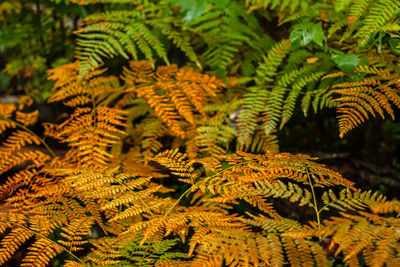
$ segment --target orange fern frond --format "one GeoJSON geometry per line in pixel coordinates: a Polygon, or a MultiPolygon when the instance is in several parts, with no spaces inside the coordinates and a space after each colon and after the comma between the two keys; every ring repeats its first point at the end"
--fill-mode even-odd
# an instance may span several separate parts
{"type": "Polygon", "coordinates": [[[3,144],[6,149],[7,152],[9,152],[21,149],[24,146],[28,144],[33,144],[40,145],[40,141],[38,137],[37,136],[25,131],[18,130],[18,131],[13,132],[11,136],[9,136],[5,142],[3,144]]]}
{"type": "Polygon", "coordinates": [[[67,143],[78,151],[78,155],[82,164],[104,164],[112,158],[111,154],[106,149],[119,142],[120,136],[126,133],[118,128],[120,126],[124,126],[126,111],[115,109],[101,106],[96,108],[95,113],[89,108],[77,108],[74,114],[59,127],[61,129],[58,134],[58,138],[67,143]]]}
{"type": "Polygon", "coordinates": [[[171,130],[175,135],[181,138],[185,138],[185,134],[182,128],[180,119],[181,117],[190,124],[194,124],[194,114],[197,112],[205,117],[204,107],[210,97],[217,97],[216,92],[225,86],[222,81],[213,76],[198,73],[191,69],[179,69],[176,65],[164,66],[160,66],[155,72],[151,72],[151,64],[147,61],[132,61],[129,68],[124,68],[122,79],[124,79],[128,86],[125,92],[135,92],[138,97],[143,97],[150,106],[154,109],[155,113],[171,130]]]}
{"type": "Polygon", "coordinates": [[[91,228],[94,222],[92,218],[88,217],[83,217],[72,220],[66,227],[65,225],[62,229],[63,232],[60,235],[66,240],[58,240],[59,243],[67,248],[71,251],[75,251],[82,250],[82,245],[88,244],[88,240],[83,240],[82,236],[86,236],[91,234],[91,228]]]}
{"type": "Polygon", "coordinates": [[[48,240],[44,238],[39,238],[29,247],[29,251],[23,260],[22,266],[48,266],[50,260],[54,258],[57,254],[61,253],[64,249],[63,247],[48,240]]]}
{"type": "Polygon", "coordinates": [[[186,155],[181,153],[177,150],[168,150],[158,154],[154,157],[149,159],[156,162],[166,167],[172,171],[171,173],[183,178],[178,179],[184,182],[193,184],[196,180],[198,175],[194,173],[193,162],[188,162],[186,159],[186,155]]]}
{"type": "Polygon", "coordinates": [[[7,260],[11,258],[12,255],[16,252],[18,248],[34,235],[31,231],[28,230],[21,227],[16,227],[13,229],[3,238],[0,244],[0,264],[4,264],[7,260]]]}
{"type": "Polygon", "coordinates": [[[35,124],[38,120],[39,115],[39,111],[37,110],[34,111],[29,113],[25,113],[18,111],[17,110],[15,120],[20,123],[21,123],[26,126],[30,126],[35,124]]]}
{"type": "Polygon", "coordinates": [[[60,101],[64,101],[64,105],[75,107],[83,105],[97,101],[105,94],[117,91],[119,90],[119,85],[118,78],[113,76],[103,77],[105,76],[99,76],[104,73],[106,69],[95,70],[87,74],[83,78],[79,74],[79,62],[66,64],[48,71],[48,79],[55,81],[53,88],[53,94],[48,100],[49,103],[60,101]]]}
{"type": "Polygon", "coordinates": [[[367,74],[369,75],[362,80],[355,82],[345,82],[333,85],[330,93],[338,94],[340,96],[331,101],[338,103],[337,108],[339,123],[339,135],[341,138],[347,133],[370,118],[370,116],[375,117],[377,113],[384,120],[386,112],[394,121],[395,117],[393,107],[393,105],[400,109],[400,89],[399,78],[397,74],[388,70],[373,67],[361,66],[354,71],[367,74]]]}

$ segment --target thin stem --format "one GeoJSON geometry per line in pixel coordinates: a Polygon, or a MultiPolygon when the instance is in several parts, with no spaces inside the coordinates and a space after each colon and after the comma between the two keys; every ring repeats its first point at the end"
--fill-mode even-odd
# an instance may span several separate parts
{"type": "Polygon", "coordinates": [[[58,246],[62,247],[62,250],[66,252],[76,260],[82,263],[83,264],[85,264],[85,262],[83,261],[70,251],[68,250],[63,246],[45,236],[27,227],[15,222],[3,220],[0,220],[3,222],[10,223],[22,228],[33,233],[38,236],[58,246]]]}
{"type": "Polygon", "coordinates": [[[167,211],[164,215],[163,217],[167,217],[169,213],[173,210],[184,196],[191,191],[193,187],[198,185],[202,183],[203,181],[203,180],[189,187],[175,202],[167,211]]]}
{"type": "Polygon", "coordinates": [[[319,230],[320,226],[320,210],[318,210],[317,202],[315,193],[313,184],[312,183],[308,168],[306,167],[308,166],[304,165],[306,170],[307,175],[309,184],[311,189],[313,200],[314,204],[313,207],[316,213],[318,228],[319,230]]]}

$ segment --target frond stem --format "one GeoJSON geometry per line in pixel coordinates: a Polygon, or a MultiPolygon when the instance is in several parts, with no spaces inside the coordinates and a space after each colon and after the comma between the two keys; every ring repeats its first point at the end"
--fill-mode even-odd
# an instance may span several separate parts
{"type": "Polygon", "coordinates": [[[307,175],[308,180],[311,190],[314,204],[313,207],[316,213],[317,222],[318,226],[318,230],[320,227],[320,210],[318,209],[316,196],[315,194],[314,187],[312,183],[312,182],[307,165],[304,164],[304,165],[307,175]]]}

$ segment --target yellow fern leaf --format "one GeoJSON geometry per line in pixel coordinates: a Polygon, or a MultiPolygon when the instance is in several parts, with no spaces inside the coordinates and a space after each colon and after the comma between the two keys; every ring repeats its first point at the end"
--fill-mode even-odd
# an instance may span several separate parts
{"type": "Polygon", "coordinates": [[[63,247],[52,242],[47,239],[43,238],[39,238],[29,247],[29,251],[25,257],[24,256],[23,262],[20,266],[44,266],[42,267],[48,266],[50,260],[65,249],[63,247]]]}
{"type": "Polygon", "coordinates": [[[15,120],[18,122],[22,123],[23,125],[28,126],[34,125],[37,121],[39,116],[39,111],[37,110],[34,111],[29,113],[25,113],[18,111],[16,112],[16,116],[15,120]]]}
{"type": "Polygon", "coordinates": [[[34,235],[32,232],[26,229],[20,227],[16,227],[13,229],[3,238],[0,244],[0,264],[4,264],[7,260],[11,258],[20,246],[23,244],[34,235]]]}
{"type": "Polygon", "coordinates": [[[181,138],[185,138],[185,133],[182,127],[180,117],[181,117],[190,124],[194,124],[194,114],[197,112],[205,117],[204,107],[210,97],[217,97],[216,92],[225,86],[222,81],[213,76],[198,73],[191,69],[180,69],[175,65],[165,66],[161,66],[154,72],[151,71],[151,64],[147,61],[132,61],[129,68],[124,68],[123,78],[126,82],[128,86],[125,92],[135,92],[138,97],[144,97],[149,106],[153,108],[156,114],[171,130],[175,135],[181,138]]]}

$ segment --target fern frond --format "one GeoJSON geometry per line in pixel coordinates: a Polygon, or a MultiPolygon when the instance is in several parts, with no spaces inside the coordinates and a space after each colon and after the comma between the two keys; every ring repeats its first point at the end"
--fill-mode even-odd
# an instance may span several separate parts
{"type": "Polygon", "coordinates": [[[13,113],[17,109],[15,105],[13,104],[9,104],[5,105],[0,103],[0,133],[2,133],[8,129],[11,128],[15,128],[16,126],[15,122],[9,119],[12,117],[13,113]]]}
{"type": "Polygon", "coordinates": [[[19,227],[15,227],[14,229],[3,238],[2,239],[0,245],[0,264],[4,264],[7,260],[11,258],[18,249],[23,244],[34,235],[33,232],[23,228],[19,227]]]}
{"type": "Polygon", "coordinates": [[[285,125],[292,115],[295,105],[297,99],[299,94],[303,87],[307,85],[308,83],[316,81],[326,73],[324,72],[316,72],[302,78],[292,85],[292,88],[288,95],[282,108],[282,111],[280,129],[285,125]]]}
{"type": "Polygon", "coordinates": [[[130,59],[129,53],[136,61],[138,58],[138,51],[142,52],[148,60],[154,60],[154,53],[168,64],[168,60],[166,50],[162,42],[152,32],[151,26],[143,19],[147,16],[155,18],[151,7],[142,10],[142,12],[136,11],[121,10],[95,14],[86,18],[86,26],[78,30],[77,34],[79,35],[78,44],[77,57],[80,61],[80,75],[82,76],[101,65],[103,61],[102,57],[111,58],[115,56],[120,55],[126,59],[130,59]]]}
{"type": "Polygon", "coordinates": [[[138,97],[143,97],[154,110],[156,115],[168,126],[175,135],[183,139],[186,137],[179,118],[181,117],[190,124],[194,124],[194,114],[197,112],[205,117],[204,108],[210,96],[215,98],[218,90],[226,86],[222,82],[222,81],[213,76],[206,75],[198,73],[191,69],[178,69],[176,65],[166,66],[161,66],[153,73],[150,69],[150,62],[130,62],[130,68],[125,68],[123,78],[129,86],[125,92],[135,92],[138,97]]]}
{"type": "Polygon", "coordinates": [[[59,243],[67,248],[71,251],[76,251],[84,249],[81,246],[89,242],[85,240],[84,241],[82,236],[90,235],[91,233],[90,229],[94,221],[89,217],[82,217],[84,218],[75,219],[71,221],[68,225],[62,228],[63,233],[59,234],[66,240],[59,240],[58,243],[59,243]]]}
{"type": "Polygon", "coordinates": [[[253,51],[261,53],[265,52],[265,48],[263,47],[264,41],[260,36],[261,29],[245,11],[240,3],[232,2],[227,10],[218,8],[210,10],[189,24],[190,30],[204,40],[207,46],[206,50],[202,55],[207,65],[211,67],[215,74],[222,78],[226,78],[227,70],[228,66],[237,62],[239,48],[244,45],[248,46],[253,51]],[[216,40],[215,36],[220,36],[216,40]]]}
{"type": "Polygon", "coordinates": [[[273,77],[277,74],[276,71],[281,64],[283,60],[289,52],[291,44],[289,40],[282,40],[269,50],[268,53],[264,59],[263,63],[257,68],[257,75],[256,82],[259,84],[263,84],[266,82],[271,82],[273,77]]]}
{"type": "Polygon", "coordinates": [[[18,150],[22,147],[28,144],[34,144],[38,145],[40,144],[40,140],[37,136],[25,131],[18,130],[18,131],[12,133],[3,144],[7,149],[7,151],[13,151],[18,150]]]}
{"type": "Polygon", "coordinates": [[[255,81],[258,85],[250,88],[250,92],[246,93],[243,100],[244,104],[239,116],[237,125],[239,129],[238,133],[239,143],[247,146],[251,136],[254,132],[257,126],[256,116],[263,110],[265,103],[271,94],[265,87],[264,83],[273,81],[272,77],[276,75],[276,70],[290,50],[290,41],[286,40],[283,40],[270,49],[262,64],[257,69],[257,74],[255,81]]]}
{"type": "Polygon", "coordinates": [[[48,79],[55,81],[53,88],[53,95],[48,100],[49,103],[60,101],[64,101],[65,105],[73,107],[80,106],[93,102],[93,100],[99,100],[105,94],[117,91],[119,85],[118,78],[113,76],[105,77],[99,75],[103,74],[107,69],[99,69],[91,72],[82,77],[79,76],[80,62],[74,62],[49,70],[48,71],[48,79]]]}
{"type": "MultiPolygon", "coordinates": [[[[334,243],[338,245],[337,254],[343,251],[344,257],[344,261],[352,264],[357,265],[359,260],[357,256],[362,254],[365,255],[364,259],[367,265],[372,266],[382,266],[387,263],[399,262],[399,256],[395,251],[399,249],[398,241],[400,237],[398,230],[398,218],[385,217],[359,211],[360,215],[353,215],[341,213],[341,217],[335,217],[325,221],[322,225],[313,224],[303,232],[302,237],[311,236],[330,237],[334,243]]],[[[297,233],[294,231],[283,234],[297,238],[297,233]]]]}
{"type": "Polygon", "coordinates": [[[372,193],[371,191],[361,192],[356,192],[358,191],[353,192],[349,189],[345,189],[340,192],[338,196],[331,190],[324,192],[322,198],[321,198],[324,204],[324,206],[321,210],[325,209],[328,210],[330,206],[343,211],[347,209],[352,210],[364,210],[370,205],[377,205],[385,200],[382,196],[376,193],[372,193]]]}
{"type": "Polygon", "coordinates": [[[396,107],[400,107],[400,94],[397,84],[392,87],[393,81],[397,75],[385,70],[362,66],[355,71],[370,74],[370,76],[365,78],[359,82],[346,82],[334,85],[329,93],[338,94],[341,96],[332,100],[332,101],[337,103],[337,113],[338,111],[340,137],[342,137],[348,132],[367,120],[371,114],[374,118],[377,112],[384,119],[386,112],[394,121],[394,111],[392,107],[393,103],[396,107]]]}
{"type": "Polygon", "coordinates": [[[156,162],[170,169],[172,174],[182,177],[180,180],[193,184],[196,180],[198,175],[194,173],[194,169],[191,162],[187,162],[186,155],[181,153],[176,150],[168,150],[158,154],[154,157],[149,159],[156,162]]]}
{"type": "Polygon", "coordinates": [[[124,126],[125,117],[128,113],[126,111],[105,107],[97,107],[94,113],[90,108],[77,108],[68,120],[63,123],[62,130],[58,133],[58,137],[62,138],[62,142],[69,143],[70,146],[76,148],[78,152],[78,156],[83,164],[105,164],[112,157],[107,150],[108,147],[119,142],[120,136],[126,133],[119,129],[118,126],[124,126]]]}
{"type": "Polygon", "coordinates": [[[34,111],[29,113],[26,113],[18,111],[17,110],[15,120],[20,123],[26,126],[31,126],[35,124],[38,120],[39,115],[39,111],[37,110],[34,111]]]}
{"type": "Polygon", "coordinates": [[[38,167],[42,166],[52,158],[48,155],[40,151],[36,151],[32,150],[33,151],[19,152],[15,152],[11,154],[7,153],[8,154],[3,154],[1,159],[0,162],[0,173],[3,173],[9,170],[14,167],[19,165],[25,162],[32,162],[32,165],[38,167]]]}
{"type": "Polygon", "coordinates": [[[365,46],[368,41],[370,37],[378,31],[380,27],[384,25],[389,21],[397,15],[400,4],[399,0],[383,0],[374,2],[372,6],[368,9],[368,12],[365,18],[362,22],[363,24],[355,35],[360,38],[360,43],[365,46]]]}
{"type": "Polygon", "coordinates": [[[43,238],[39,238],[29,247],[29,251],[25,257],[24,256],[23,262],[20,266],[48,266],[50,260],[65,249],[63,247],[52,242],[47,239],[43,238]]]}

